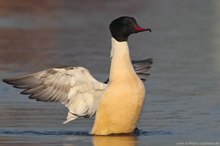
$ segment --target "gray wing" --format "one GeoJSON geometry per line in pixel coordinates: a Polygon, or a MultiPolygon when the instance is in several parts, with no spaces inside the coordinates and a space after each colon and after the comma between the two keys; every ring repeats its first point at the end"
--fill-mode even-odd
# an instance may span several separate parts
{"type": "Polygon", "coordinates": [[[147,58],[149,59],[139,60],[132,60],[132,63],[135,71],[142,81],[146,81],[148,76],[150,75],[148,72],[149,68],[150,69],[153,62],[153,59],[151,58],[147,58]]]}
{"type": "MultiPolygon", "coordinates": [[[[136,73],[140,78],[142,81],[146,81],[148,76],[151,74],[149,73],[148,72],[149,68],[150,69],[153,62],[153,59],[151,58],[147,58],[149,59],[137,60],[132,60],[132,62],[134,69],[136,73]]],[[[109,79],[108,79],[103,83],[106,83],[106,85],[109,81],[109,79]]]]}
{"type": "Polygon", "coordinates": [[[107,85],[98,81],[91,75],[87,69],[80,67],[68,67],[64,68],[54,68],[27,75],[22,76],[13,78],[5,79],[3,81],[16,87],[24,90],[20,93],[29,95],[29,99],[34,99],[38,101],[51,102],[60,102],[66,106],[69,110],[67,118],[64,124],[79,117],[91,117],[96,111],[97,105],[99,100],[107,85]]]}

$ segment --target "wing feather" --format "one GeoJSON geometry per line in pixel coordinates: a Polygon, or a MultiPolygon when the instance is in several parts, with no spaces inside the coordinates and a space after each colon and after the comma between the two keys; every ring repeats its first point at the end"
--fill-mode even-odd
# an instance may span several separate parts
{"type": "Polygon", "coordinates": [[[79,117],[91,117],[96,111],[97,104],[99,100],[107,85],[98,81],[91,75],[87,69],[80,67],[68,67],[64,68],[54,68],[27,75],[6,79],[2,80],[5,82],[12,85],[16,88],[24,89],[21,94],[29,95],[29,99],[34,99],[38,101],[49,102],[60,102],[66,106],[69,110],[68,114],[67,119],[64,123],[66,123],[79,117]]]}
{"type": "MultiPolygon", "coordinates": [[[[27,75],[6,79],[2,80],[7,83],[12,85],[16,88],[23,89],[22,94],[29,95],[29,99],[34,99],[38,101],[49,102],[60,102],[66,106],[69,110],[66,121],[63,123],[66,123],[76,119],[79,117],[91,117],[96,111],[98,102],[105,89],[106,89],[108,80],[104,83],[99,82],[92,76],[88,70],[82,67],[67,67],[63,68],[54,68],[27,75]]],[[[135,70],[138,76],[144,81],[146,81],[148,75],[149,75],[148,71],[151,67],[152,59],[150,58],[143,60],[133,60],[132,63],[135,70]]]]}
{"type": "Polygon", "coordinates": [[[153,59],[151,58],[147,58],[149,59],[139,60],[132,60],[132,63],[135,71],[142,81],[146,81],[148,76],[150,75],[148,72],[149,68],[150,69],[153,62],[153,59]]]}
{"type": "MultiPolygon", "coordinates": [[[[143,82],[147,80],[147,78],[150,74],[148,72],[149,68],[150,69],[153,62],[153,59],[151,58],[147,58],[149,59],[137,60],[132,60],[132,64],[136,73],[143,82]]],[[[106,83],[106,85],[109,81],[109,79],[108,79],[103,83],[106,83]]]]}

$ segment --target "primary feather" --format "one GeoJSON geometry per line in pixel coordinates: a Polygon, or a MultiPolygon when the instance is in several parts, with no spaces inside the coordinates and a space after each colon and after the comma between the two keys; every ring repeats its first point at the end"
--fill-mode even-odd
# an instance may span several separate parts
{"type": "MultiPolygon", "coordinates": [[[[55,68],[49,69],[35,73],[17,77],[7,79],[3,79],[3,81],[9,84],[13,85],[13,87],[23,89],[22,94],[29,95],[29,99],[34,99],[38,101],[49,102],[60,102],[66,106],[69,111],[66,120],[64,124],[76,119],[79,117],[89,117],[93,116],[96,111],[98,103],[102,95],[108,84],[97,81],[90,73],[88,70],[82,67],[66,67],[64,68],[55,68]]],[[[144,81],[145,81],[148,75],[147,71],[152,63],[152,59],[150,57],[149,59],[132,61],[135,70],[138,76],[144,81]]]]}
{"type": "Polygon", "coordinates": [[[103,83],[98,81],[93,77],[91,75],[88,70],[82,67],[68,67],[66,68],[54,68],[27,75],[3,80],[5,82],[12,85],[17,88],[23,89],[25,90],[20,93],[24,94],[28,94],[30,99],[36,99],[37,101],[52,102],[60,102],[66,106],[69,111],[67,119],[64,123],[66,123],[79,117],[91,117],[95,113],[97,104],[100,97],[107,85],[103,83]]]}

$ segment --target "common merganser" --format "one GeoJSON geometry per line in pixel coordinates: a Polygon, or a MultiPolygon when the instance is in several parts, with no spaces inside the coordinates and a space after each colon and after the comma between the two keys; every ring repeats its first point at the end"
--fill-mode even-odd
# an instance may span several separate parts
{"type": "Polygon", "coordinates": [[[112,21],[110,25],[110,29],[112,37],[111,60],[110,77],[105,83],[97,81],[86,68],[80,67],[53,68],[30,74],[22,76],[7,79],[3,79],[3,81],[14,86],[16,88],[25,89],[20,93],[30,95],[29,98],[39,101],[50,102],[60,102],[66,106],[69,111],[66,120],[64,124],[81,117],[91,117],[96,113],[95,121],[92,129],[91,134],[96,135],[125,134],[129,134],[133,132],[140,117],[144,102],[145,92],[144,82],[149,74],[148,71],[152,63],[152,59],[150,58],[143,60],[139,60],[131,61],[130,57],[128,44],[127,41],[130,34],[146,31],[152,31],[148,28],[143,28],[139,26],[134,18],[126,16],[122,16],[112,21]]]}

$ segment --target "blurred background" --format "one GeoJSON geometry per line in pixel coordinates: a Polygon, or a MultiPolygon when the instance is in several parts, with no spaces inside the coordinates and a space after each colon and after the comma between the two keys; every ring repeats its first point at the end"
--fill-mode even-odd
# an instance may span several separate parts
{"type": "Polygon", "coordinates": [[[220,0],[137,0],[106,1],[96,0],[91,1],[85,0],[0,0],[0,79],[34,72],[53,67],[68,65],[87,67],[98,80],[103,81],[108,77],[110,61],[111,36],[109,30],[109,23],[114,19],[124,15],[135,17],[140,26],[146,26],[152,29],[151,33],[147,32],[133,35],[129,38],[129,42],[132,59],[144,59],[150,57],[154,58],[154,63],[150,71],[151,75],[146,83],[147,89],[147,98],[142,116],[138,126],[141,130],[141,136],[116,139],[101,140],[86,136],[92,126],[94,119],[79,119],[67,125],[62,125],[68,111],[59,103],[39,103],[19,94],[20,91],[2,82],[0,84],[0,144],[15,145],[35,145],[52,143],[56,145],[102,145],[110,145],[117,144],[134,146],[159,145],[175,145],[179,142],[219,142],[220,132],[220,29],[220,0]]]}

